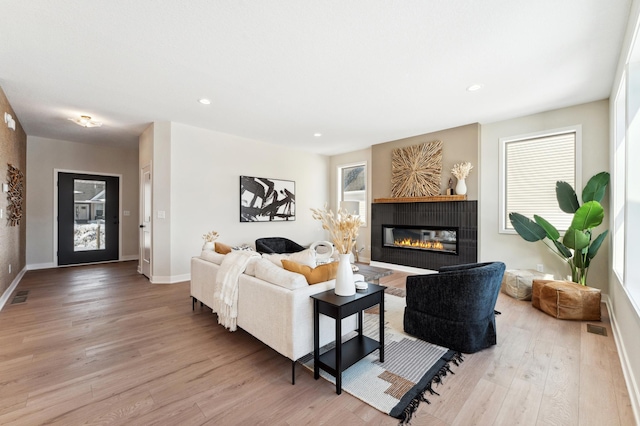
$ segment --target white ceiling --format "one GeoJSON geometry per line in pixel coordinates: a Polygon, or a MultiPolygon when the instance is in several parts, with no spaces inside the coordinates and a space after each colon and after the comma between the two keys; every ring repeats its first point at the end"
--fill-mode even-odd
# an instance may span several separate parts
{"type": "Polygon", "coordinates": [[[0,83],[28,135],[73,141],[137,147],[139,134],[153,121],[171,121],[324,154],[348,152],[375,144],[475,122],[486,123],[609,97],[631,0],[349,0],[273,0],[269,1],[215,0],[1,0],[0,5],[0,83]],[[66,118],[86,114],[104,123],[102,128],[81,128],[66,118]],[[477,82],[485,87],[472,93],[464,89],[477,82]],[[213,100],[208,107],[196,102],[202,96],[213,100]]]}

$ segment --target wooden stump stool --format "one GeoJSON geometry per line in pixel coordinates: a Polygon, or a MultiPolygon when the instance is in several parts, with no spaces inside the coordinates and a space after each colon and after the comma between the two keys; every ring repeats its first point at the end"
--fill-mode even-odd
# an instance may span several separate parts
{"type": "Polygon", "coordinates": [[[599,289],[585,286],[572,282],[566,281],[542,280],[533,280],[532,306],[558,319],[581,320],[595,320],[599,321],[601,318],[601,311],[600,307],[601,299],[601,293],[599,289]]]}

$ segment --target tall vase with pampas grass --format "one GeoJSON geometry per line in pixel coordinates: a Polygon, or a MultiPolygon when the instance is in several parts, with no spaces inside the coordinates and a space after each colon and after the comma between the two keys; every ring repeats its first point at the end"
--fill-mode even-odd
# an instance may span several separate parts
{"type": "Polygon", "coordinates": [[[335,294],[339,296],[351,296],[355,294],[356,290],[350,260],[350,254],[352,250],[362,222],[359,216],[352,215],[346,209],[339,209],[337,216],[326,206],[322,209],[311,209],[313,213],[313,218],[321,221],[323,229],[329,231],[331,239],[335,247],[339,254],[339,263],[336,277],[335,294]]]}

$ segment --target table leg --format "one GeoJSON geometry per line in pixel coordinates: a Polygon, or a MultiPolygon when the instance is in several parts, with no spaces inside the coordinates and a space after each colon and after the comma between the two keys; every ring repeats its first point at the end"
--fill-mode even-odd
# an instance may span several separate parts
{"type": "Polygon", "coordinates": [[[336,374],[336,392],[339,396],[341,394],[342,372],[342,348],[341,335],[342,337],[341,328],[341,320],[340,309],[339,313],[335,321],[336,343],[336,374]]]}
{"type": "Polygon", "coordinates": [[[380,357],[380,362],[384,362],[384,349],[385,345],[384,340],[384,291],[380,292],[379,313],[379,337],[380,347],[379,351],[380,357]]]}
{"type": "Polygon", "coordinates": [[[317,380],[319,379],[319,350],[320,352],[319,343],[319,301],[314,299],[314,379],[317,380]]]}

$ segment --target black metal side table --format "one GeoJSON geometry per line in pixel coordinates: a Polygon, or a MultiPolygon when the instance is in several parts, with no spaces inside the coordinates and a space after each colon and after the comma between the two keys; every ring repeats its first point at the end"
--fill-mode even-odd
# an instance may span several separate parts
{"type": "Polygon", "coordinates": [[[342,387],[342,372],[375,350],[379,350],[379,356],[380,362],[384,362],[384,292],[385,286],[369,284],[366,291],[358,292],[353,296],[338,296],[331,290],[309,296],[314,299],[314,377],[316,381],[320,376],[320,368],[332,375],[336,378],[336,393],[341,395],[342,387]],[[319,319],[320,313],[335,319],[335,329],[336,341],[335,348],[320,355],[319,328],[319,319]],[[363,310],[379,304],[379,342],[373,339],[363,335],[363,310]],[[342,342],[342,319],[355,314],[358,314],[358,334],[346,342],[342,342]]]}

